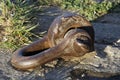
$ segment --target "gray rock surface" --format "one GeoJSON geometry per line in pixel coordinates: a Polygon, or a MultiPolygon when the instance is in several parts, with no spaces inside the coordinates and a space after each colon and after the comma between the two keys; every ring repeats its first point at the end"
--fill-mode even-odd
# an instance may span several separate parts
{"type": "MultiPolygon", "coordinates": [[[[52,63],[49,63],[45,65],[40,68],[40,67],[31,72],[19,71],[11,67],[10,60],[12,52],[8,50],[2,49],[0,49],[0,80],[120,80],[120,39],[120,17],[119,13],[111,13],[102,17],[98,20],[96,22],[92,23],[94,27],[95,31],[95,51],[84,56],[76,61],[77,60],[73,60],[73,62],[70,61],[56,60],[51,64],[52,63]],[[99,78],[101,77],[108,77],[110,78],[99,78]],[[113,77],[109,77],[111,76],[115,76],[113,77]],[[93,77],[94,76],[96,77],[93,77]]],[[[53,20],[56,16],[61,14],[62,10],[61,12],[58,8],[53,7],[45,10],[46,13],[44,14],[40,14],[40,24],[43,26],[37,31],[42,31],[41,28],[46,31],[53,20]],[[53,13],[54,13],[54,15],[50,15],[53,13]]]]}

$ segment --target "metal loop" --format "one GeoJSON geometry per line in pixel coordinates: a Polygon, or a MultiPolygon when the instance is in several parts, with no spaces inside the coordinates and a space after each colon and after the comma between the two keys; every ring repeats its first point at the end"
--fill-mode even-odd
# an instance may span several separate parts
{"type": "Polygon", "coordinates": [[[82,56],[87,53],[94,50],[94,32],[93,28],[89,22],[85,19],[78,15],[74,14],[70,15],[71,14],[66,14],[61,16],[60,16],[55,19],[51,25],[48,31],[48,33],[44,38],[33,43],[27,46],[17,50],[18,51],[15,51],[12,57],[11,62],[12,66],[18,69],[25,70],[31,69],[43,64],[44,64],[56,58],[63,56],[71,56],[78,57],[82,56]]]}

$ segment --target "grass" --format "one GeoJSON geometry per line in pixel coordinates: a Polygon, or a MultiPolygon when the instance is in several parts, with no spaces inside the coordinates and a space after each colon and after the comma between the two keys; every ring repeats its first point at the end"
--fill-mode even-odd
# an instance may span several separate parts
{"type": "Polygon", "coordinates": [[[31,33],[31,29],[32,31],[37,25],[36,21],[34,21],[36,16],[36,13],[40,11],[40,10],[39,6],[36,6],[35,3],[32,3],[32,4],[26,0],[27,1],[17,0],[15,1],[17,2],[12,2],[9,0],[1,0],[0,5],[0,9],[1,13],[0,18],[0,29],[2,29],[0,34],[2,35],[0,43],[1,44],[0,47],[5,48],[14,49],[31,42],[31,36],[37,36],[33,33],[31,33]]]}
{"type": "Polygon", "coordinates": [[[62,0],[38,0],[41,5],[45,5],[49,6],[53,5],[54,6],[60,6],[60,5],[62,2],[62,0]]]}
{"type": "Polygon", "coordinates": [[[101,2],[97,2],[94,0],[63,0],[61,6],[63,9],[67,9],[68,10],[76,12],[74,11],[76,11],[80,14],[85,17],[89,20],[91,21],[103,15],[107,14],[110,9],[115,6],[119,3],[120,3],[120,1],[118,0],[119,1],[114,1],[112,2],[108,0],[105,0],[101,2]]]}

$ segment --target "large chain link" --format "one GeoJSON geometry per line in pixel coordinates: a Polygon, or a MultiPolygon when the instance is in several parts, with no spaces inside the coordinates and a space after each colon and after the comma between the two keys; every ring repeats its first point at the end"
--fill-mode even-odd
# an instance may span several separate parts
{"type": "Polygon", "coordinates": [[[43,37],[43,39],[37,41],[16,51],[14,53],[11,60],[12,66],[16,67],[15,68],[24,70],[31,69],[38,66],[46,63],[56,58],[64,56],[68,56],[78,57],[82,56],[87,53],[94,50],[94,31],[92,25],[87,20],[80,16],[76,14],[71,13],[67,13],[57,17],[53,22],[50,27],[47,35],[43,37]]]}

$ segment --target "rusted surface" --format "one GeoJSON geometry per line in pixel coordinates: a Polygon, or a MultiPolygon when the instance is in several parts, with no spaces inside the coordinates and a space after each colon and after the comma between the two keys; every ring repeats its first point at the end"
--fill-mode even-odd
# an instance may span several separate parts
{"type": "Polygon", "coordinates": [[[92,26],[87,20],[76,14],[71,13],[67,13],[57,17],[53,22],[50,27],[48,31],[48,34],[42,39],[37,41],[14,52],[14,53],[11,60],[12,66],[14,66],[14,67],[22,70],[26,70],[31,69],[38,66],[46,63],[50,61],[59,57],[67,56],[68,57],[79,57],[84,55],[85,54],[94,50],[94,31],[92,26]]]}

